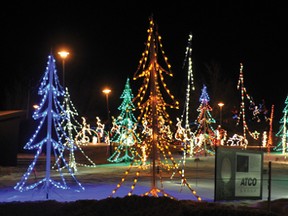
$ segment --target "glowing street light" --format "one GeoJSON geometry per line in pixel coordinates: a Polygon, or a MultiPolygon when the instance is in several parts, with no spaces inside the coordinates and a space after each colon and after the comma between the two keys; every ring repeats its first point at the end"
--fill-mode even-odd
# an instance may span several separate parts
{"type": "Polygon", "coordinates": [[[39,107],[39,105],[35,104],[34,103],[33,107],[36,111],[39,107]]]}
{"type": "Polygon", "coordinates": [[[108,119],[107,121],[109,124],[110,116],[109,101],[109,94],[111,93],[111,89],[105,88],[102,92],[106,95],[106,99],[107,111],[107,119],[108,119]]]}
{"type": "Polygon", "coordinates": [[[220,126],[222,126],[222,108],[224,105],[224,103],[223,102],[219,102],[218,105],[220,108],[220,126]]]}
{"type": "Polygon", "coordinates": [[[109,151],[109,155],[111,156],[113,152],[112,151],[112,147],[111,143],[109,139],[110,135],[109,136],[110,122],[110,116],[109,101],[109,94],[111,93],[111,89],[107,88],[105,88],[102,92],[106,95],[106,99],[107,111],[107,122],[108,130],[107,128],[108,134],[108,139],[109,151]]]}
{"type": "Polygon", "coordinates": [[[62,70],[63,74],[63,87],[65,87],[65,60],[69,54],[69,52],[63,50],[63,51],[58,52],[58,53],[62,59],[62,63],[63,71],[62,70]]]}

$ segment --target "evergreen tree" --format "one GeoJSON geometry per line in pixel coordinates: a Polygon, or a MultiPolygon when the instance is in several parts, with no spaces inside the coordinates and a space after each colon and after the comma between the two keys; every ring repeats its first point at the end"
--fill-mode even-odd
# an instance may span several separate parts
{"type": "Polygon", "coordinates": [[[283,116],[280,120],[279,123],[281,124],[279,130],[276,134],[276,136],[281,138],[281,140],[274,149],[276,151],[282,151],[283,154],[288,152],[288,128],[287,130],[288,124],[288,96],[287,96],[284,103],[285,103],[285,106],[282,112],[283,112],[283,116]]]}
{"type": "Polygon", "coordinates": [[[41,85],[37,93],[43,97],[38,109],[33,113],[33,118],[40,121],[37,130],[29,141],[23,148],[31,150],[36,149],[36,154],[33,161],[29,166],[26,172],[22,177],[20,182],[13,188],[20,191],[24,191],[36,188],[43,184],[42,188],[46,194],[46,198],[49,198],[50,189],[53,187],[64,189],[68,189],[70,188],[67,184],[65,177],[70,175],[70,176],[79,187],[83,190],[85,190],[75,177],[71,168],[63,156],[64,149],[67,148],[63,143],[65,141],[72,142],[69,138],[61,125],[63,118],[67,118],[67,114],[63,115],[65,111],[58,97],[64,97],[64,92],[63,88],[60,84],[57,73],[54,56],[49,54],[46,70],[42,79],[41,85]],[[43,176],[37,176],[37,178],[31,178],[31,173],[36,171],[39,156],[45,151],[46,157],[46,171],[43,176]],[[56,166],[57,170],[51,169],[52,153],[54,158],[58,158],[56,166]],[[52,179],[52,176],[56,176],[60,174],[60,178],[52,179]],[[63,163],[65,169],[60,169],[63,163]],[[46,145],[46,152],[44,148],[46,145]]]}
{"type": "Polygon", "coordinates": [[[119,98],[123,99],[121,104],[118,108],[121,112],[117,119],[113,119],[113,126],[111,130],[112,137],[110,141],[118,146],[115,152],[108,159],[108,161],[117,163],[125,161],[132,161],[137,153],[134,146],[140,143],[140,139],[137,134],[137,120],[134,115],[133,111],[135,107],[132,101],[133,97],[132,91],[130,87],[130,80],[131,79],[127,78],[124,90],[119,98]]]}

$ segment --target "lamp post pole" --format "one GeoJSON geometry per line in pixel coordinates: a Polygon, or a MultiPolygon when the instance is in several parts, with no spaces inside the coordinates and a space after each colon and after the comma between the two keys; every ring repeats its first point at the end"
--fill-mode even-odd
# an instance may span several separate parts
{"type": "Polygon", "coordinates": [[[109,101],[109,93],[112,91],[110,89],[106,88],[102,91],[106,96],[106,100],[107,112],[107,121],[109,125],[110,120],[110,116],[109,101]]]}
{"type": "Polygon", "coordinates": [[[218,105],[220,108],[220,125],[222,128],[222,108],[224,105],[224,103],[223,102],[219,102],[218,105]]]}
{"type": "Polygon", "coordinates": [[[106,95],[106,99],[107,113],[107,135],[108,137],[107,142],[109,143],[107,143],[109,146],[109,155],[111,156],[113,152],[112,151],[112,146],[110,140],[110,116],[109,101],[109,94],[111,91],[111,89],[107,88],[105,88],[102,92],[106,95]]]}
{"type": "Polygon", "coordinates": [[[69,52],[65,51],[62,51],[58,52],[58,53],[62,59],[62,66],[63,80],[62,79],[63,83],[63,87],[65,87],[65,60],[69,54],[69,52]]]}

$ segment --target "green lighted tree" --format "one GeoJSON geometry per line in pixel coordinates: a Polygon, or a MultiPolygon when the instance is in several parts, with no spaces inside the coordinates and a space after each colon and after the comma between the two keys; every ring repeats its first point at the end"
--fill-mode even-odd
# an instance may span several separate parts
{"type": "Polygon", "coordinates": [[[288,96],[287,96],[284,103],[286,104],[282,112],[283,112],[283,116],[280,120],[279,123],[281,124],[280,127],[279,131],[276,134],[276,136],[281,138],[281,140],[274,148],[275,151],[282,151],[283,154],[288,152],[288,133],[287,129],[288,123],[288,96]]]}
{"type": "Polygon", "coordinates": [[[131,79],[127,78],[124,90],[119,98],[123,99],[121,104],[118,108],[121,112],[117,119],[113,119],[113,126],[111,130],[112,137],[110,141],[114,144],[112,145],[116,144],[117,148],[113,154],[108,158],[108,161],[117,163],[122,162],[127,162],[133,160],[137,153],[135,146],[139,144],[141,141],[136,132],[137,128],[137,120],[133,114],[133,110],[135,107],[132,101],[133,97],[134,97],[130,86],[130,80],[131,79]]]}

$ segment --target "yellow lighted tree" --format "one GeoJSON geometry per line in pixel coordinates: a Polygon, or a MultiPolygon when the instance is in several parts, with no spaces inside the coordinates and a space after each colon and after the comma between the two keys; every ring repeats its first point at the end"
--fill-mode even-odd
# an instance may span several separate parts
{"type": "Polygon", "coordinates": [[[168,62],[168,59],[164,52],[160,36],[157,31],[152,18],[150,18],[150,25],[148,31],[148,38],[145,49],[143,53],[137,70],[134,75],[133,80],[143,79],[143,84],[140,88],[137,95],[135,96],[134,101],[140,111],[140,115],[138,116],[138,120],[142,120],[142,124],[147,120],[151,125],[154,119],[153,110],[155,115],[159,117],[163,117],[166,123],[171,124],[170,117],[166,109],[168,107],[174,109],[178,109],[179,103],[171,93],[164,81],[164,74],[165,74],[173,78],[173,74],[171,70],[171,66],[168,62]]]}
{"type": "MultiPolygon", "coordinates": [[[[164,74],[173,77],[170,65],[163,49],[161,39],[156,26],[152,17],[151,16],[148,31],[148,38],[146,43],[146,47],[133,78],[134,80],[143,79],[143,83],[133,101],[139,111],[138,119],[139,123],[143,125],[142,138],[142,151],[146,158],[151,161],[152,179],[152,185],[150,190],[141,195],[149,196],[149,195],[157,197],[160,193],[164,196],[169,196],[173,198],[164,191],[162,182],[163,180],[162,170],[171,170],[171,168],[175,169],[176,163],[172,155],[170,146],[173,140],[173,136],[170,130],[170,126],[172,122],[168,113],[167,108],[172,109],[178,109],[179,102],[173,97],[164,80],[164,74]],[[160,178],[162,187],[163,188],[158,188],[156,179],[160,178]]],[[[131,195],[137,181],[140,175],[140,171],[137,171],[136,178],[132,181],[134,182],[128,195],[131,195]]],[[[202,200],[190,186],[184,178],[183,181],[197,198],[198,200],[202,200]]],[[[112,193],[114,194],[126,178],[122,178],[122,181],[112,193]]],[[[143,169],[144,160],[142,163],[138,168],[143,169]]],[[[130,168],[125,173],[125,177],[129,174],[130,168]]],[[[181,176],[181,171],[178,172],[181,176]]]]}

